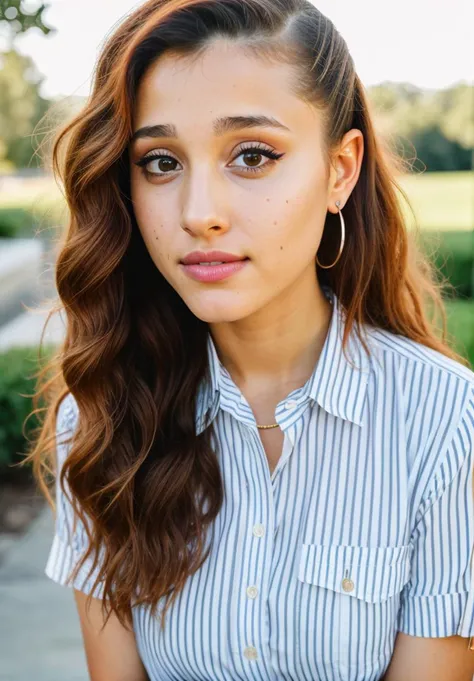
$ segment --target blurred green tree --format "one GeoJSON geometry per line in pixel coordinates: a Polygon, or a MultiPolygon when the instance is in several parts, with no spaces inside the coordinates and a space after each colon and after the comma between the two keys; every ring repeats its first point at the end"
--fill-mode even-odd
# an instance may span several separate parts
{"type": "Polygon", "coordinates": [[[29,166],[35,149],[32,135],[34,128],[48,109],[49,102],[41,97],[39,91],[43,80],[32,59],[18,53],[14,47],[15,37],[37,27],[45,36],[56,30],[44,23],[44,13],[50,5],[42,3],[32,7],[23,0],[0,0],[0,25],[7,25],[7,39],[11,45],[6,51],[0,52],[0,163],[6,161],[7,167],[14,166],[18,167],[29,166]]]}
{"type": "Polygon", "coordinates": [[[474,87],[467,84],[460,84],[459,86],[450,90],[439,90],[434,97],[434,104],[438,111],[438,118],[440,125],[442,131],[448,139],[458,142],[464,148],[474,148],[474,87]]]}
{"type": "MultiPolygon", "coordinates": [[[[31,166],[31,160],[36,147],[35,138],[32,134],[35,127],[47,110],[51,103],[40,96],[39,89],[43,79],[30,57],[21,55],[13,49],[0,55],[0,126],[0,160],[7,160],[11,162],[17,167],[31,166]]],[[[37,131],[39,137],[42,131],[37,131]]]]}
{"type": "Polygon", "coordinates": [[[42,3],[34,10],[30,12],[25,7],[23,0],[0,0],[0,22],[7,22],[12,32],[13,36],[27,31],[32,28],[38,28],[46,35],[55,30],[43,23],[43,14],[49,5],[42,3]]]}
{"type": "Polygon", "coordinates": [[[425,164],[428,171],[469,170],[471,166],[471,157],[474,147],[474,86],[462,82],[441,90],[422,89],[408,83],[395,83],[388,82],[369,88],[368,93],[374,106],[380,130],[396,138],[395,146],[406,158],[413,159],[416,150],[415,170],[422,170],[425,164]]]}

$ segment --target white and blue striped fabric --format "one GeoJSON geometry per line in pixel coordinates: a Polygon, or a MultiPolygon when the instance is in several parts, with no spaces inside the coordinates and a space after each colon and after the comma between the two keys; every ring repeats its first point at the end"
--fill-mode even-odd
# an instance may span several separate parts
{"type": "MultiPolygon", "coordinates": [[[[275,417],[285,435],[282,456],[271,475],[251,407],[220,361],[210,334],[208,344],[210,375],[200,388],[196,421],[198,433],[211,422],[225,488],[225,503],[210,532],[214,547],[204,566],[186,582],[186,587],[168,613],[164,633],[147,607],[133,607],[134,628],[140,655],[152,681],[376,681],[382,677],[390,661],[398,631],[421,637],[474,636],[473,543],[474,373],[453,360],[404,337],[366,326],[372,356],[368,358],[353,330],[348,349],[357,366],[351,366],[342,353],[343,308],[331,289],[323,288],[333,305],[332,319],[322,353],[307,384],[291,392],[276,408],[275,417]]],[[[46,568],[47,576],[62,585],[85,546],[84,527],[72,534],[72,509],[58,490],[56,530],[46,568]]],[[[68,453],[59,436],[73,433],[78,407],[70,394],[63,402],[58,416],[58,466],[68,453]]],[[[70,585],[89,594],[92,582],[84,579],[87,569],[70,585]]]]}

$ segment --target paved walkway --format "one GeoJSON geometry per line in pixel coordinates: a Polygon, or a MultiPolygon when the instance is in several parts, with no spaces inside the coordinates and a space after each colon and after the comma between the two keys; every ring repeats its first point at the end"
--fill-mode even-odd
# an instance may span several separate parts
{"type": "MultiPolygon", "coordinates": [[[[46,313],[34,311],[23,314],[13,320],[0,328],[0,351],[4,351],[11,347],[24,345],[35,346],[39,345],[41,334],[47,317],[46,313]]],[[[62,338],[64,331],[64,326],[62,318],[59,314],[55,314],[51,318],[46,329],[43,340],[43,346],[53,343],[58,343],[62,338]]]]}
{"type": "MultiPolygon", "coordinates": [[[[53,512],[45,500],[45,508],[33,522],[25,534],[8,545],[0,567],[0,681],[89,681],[83,643],[72,588],[60,586],[43,574],[54,531],[53,512]]],[[[27,312],[0,329],[0,351],[18,345],[38,345],[47,314],[27,312]]],[[[50,321],[45,342],[59,342],[64,332],[63,320],[56,314],[50,321]]]]}
{"type": "Polygon", "coordinates": [[[48,504],[21,538],[16,541],[7,553],[0,570],[0,681],[89,681],[82,638],[72,588],[60,586],[45,576],[44,571],[54,530],[53,514],[48,504]]]}

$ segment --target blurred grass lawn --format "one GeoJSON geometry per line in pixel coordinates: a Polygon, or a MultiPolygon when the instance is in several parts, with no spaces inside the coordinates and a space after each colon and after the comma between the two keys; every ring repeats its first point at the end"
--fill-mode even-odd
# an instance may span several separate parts
{"type": "MultiPolygon", "coordinates": [[[[414,210],[416,217],[421,229],[426,230],[464,230],[468,231],[474,229],[474,171],[464,171],[462,172],[445,172],[427,173],[419,175],[404,175],[398,181],[402,189],[406,192],[414,210]]],[[[408,226],[413,223],[413,217],[403,201],[403,211],[406,217],[408,226]]]]}

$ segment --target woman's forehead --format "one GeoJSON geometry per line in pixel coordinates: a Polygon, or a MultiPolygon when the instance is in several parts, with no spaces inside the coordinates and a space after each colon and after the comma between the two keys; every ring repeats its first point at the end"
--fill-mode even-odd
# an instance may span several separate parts
{"type": "Polygon", "coordinates": [[[191,119],[193,125],[197,121],[215,136],[234,130],[239,126],[233,119],[243,118],[267,119],[267,128],[284,133],[298,133],[306,123],[314,126],[318,121],[318,112],[293,94],[288,80],[294,77],[294,71],[286,64],[272,64],[249,54],[237,45],[232,46],[216,44],[211,46],[198,57],[165,54],[150,67],[141,81],[137,94],[134,115],[134,132],[141,128],[160,125],[169,126],[167,137],[180,136],[180,125],[188,127],[191,119]]]}

